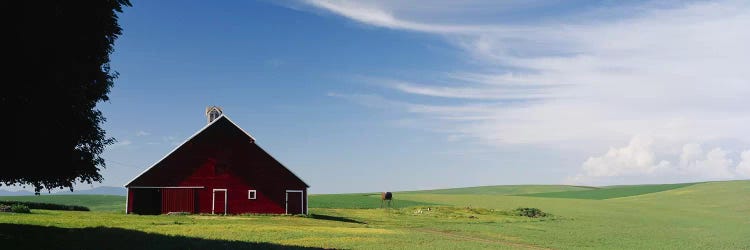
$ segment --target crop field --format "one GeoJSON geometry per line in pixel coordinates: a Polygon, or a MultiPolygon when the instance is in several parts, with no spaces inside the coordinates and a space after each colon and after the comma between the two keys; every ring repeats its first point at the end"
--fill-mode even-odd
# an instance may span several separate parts
{"type": "Polygon", "coordinates": [[[616,198],[639,195],[664,191],[672,189],[680,188],[695,184],[696,183],[683,183],[679,184],[667,184],[647,185],[625,186],[616,186],[593,189],[581,191],[565,191],[555,192],[535,193],[519,194],[519,195],[536,197],[559,198],[588,199],[594,199],[599,200],[616,198]]]}
{"type": "MultiPolygon", "coordinates": [[[[497,186],[404,192],[394,193],[395,208],[380,209],[379,194],[310,195],[310,216],[240,215],[236,216],[186,215],[139,216],[122,214],[124,197],[88,196],[79,198],[55,196],[25,197],[31,201],[57,203],[70,202],[92,208],[91,212],[35,210],[30,214],[0,213],[0,243],[21,248],[131,249],[135,248],[158,249],[212,248],[233,249],[253,248],[280,249],[288,248],[309,249],[326,248],[351,249],[584,249],[750,249],[750,186],[750,180],[687,184],[604,187],[600,188],[561,186],[497,186]],[[532,218],[518,215],[512,211],[519,207],[538,208],[551,215],[532,218]]],[[[20,197],[0,197],[0,200],[18,200],[20,197]]]]}
{"type": "MultiPolygon", "coordinates": [[[[309,207],[314,208],[356,208],[360,209],[373,208],[379,208],[387,206],[387,204],[381,202],[381,193],[364,193],[362,194],[335,194],[311,195],[309,199],[309,207]]],[[[438,205],[434,203],[399,199],[392,201],[391,208],[403,208],[415,206],[438,205]]]]}
{"type": "Polygon", "coordinates": [[[595,187],[579,186],[557,185],[502,185],[498,186],[490,186],[470,187],[446,189],[427,190],[402,192],[400,193],[417,194],[458,194],[491,195],[516,195],[540,193],[560,192],[571,191],[573,192],[578,191],[599,189],[595,187]]]}
{"type": "Polygon", "coordinates": [[[101,211],[124,212],[125,206],[125,196],[107,195],[41,195],[39,196],[0,196],[0,200],[25,201],[29,202],[50,203],[66,205],[79,205],[88,207],[93,211],[101,211]]]}

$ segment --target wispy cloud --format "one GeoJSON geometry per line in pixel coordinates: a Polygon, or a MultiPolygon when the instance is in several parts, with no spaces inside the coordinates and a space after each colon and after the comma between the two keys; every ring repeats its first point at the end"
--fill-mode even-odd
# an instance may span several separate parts
{"type": "Polygon", "coordinates": [[[151,135],[151,133],[141,130],[139,131],[137,131],[135,135],[138,136],[138,137],[151,135]]]}
{"type": "Polygon", "coordinates": [[[180,144],[183,141],[180,141],[177,137],[173,136],[162,136],[162,142],[166,143],[172,146],[176,146],[180,144]]]}
{"type": "Polygon", "coordinates": [[[403,19],[396,18],[389,10],[382,8],[374,3],[346,1],[309,0],[308,3],[321,8],[356,21],[371,25],[388,28],[427,32],[441,33],[450,32],[464,32],[475,28],[471,26],[463,26],[443,25],[415,22],[403,19]]]}
{"type": "Polygon", "coordinates": [[[502,100],[515,99],[539,99],[555,97],[554,94],[539,86],[496,86],[492,88],[484,86],[438,86],[426,84],[420,84],[403,81],[390,81],[388,85],[392,88],[405,93],[435,97],[470,99],[480,99],[489,100],[498,99],[502,100]]]}
{"type": "MultiPolygon", "coordinates": [[[[663,144],[678,145],[727,139],[750,143],[746,127],[750,122],[750,113],[746,109],[750,92],[750,39],[750,1],[625,2],[613,7],[604,5],[561,13],[553,18],[529,18],[516,22],[505,19],[477,18],[486,16],[488,8],[504,11],[527,7],[523,2],[483,1],[462,2],[459,8],[451,1],[408,2],[398,1],[340,1],[310,0],[305,2],[315,8],[342,16],[363,24],[384,28],[432,34],[443,38],[464,54],[466,61],[475,69],[446,73],[436,82],[418,82],[383,76],[380,85],[417,98],[383,94],[337,95],[369,106],[396,105],[415,116],[409,124],[421,123],[426,128],[439,130],[457,138],[472,138],[491,145],[538,144],[581,147],[590,152],[599,152],[602,146],[620,144],[638,135],[647,135],[663,144]],[[423,98],[457,99],[459,104],[435,104],[423,98]]],[[[645,150],[646,142],[631,141],[634,145],[586,160],[591,167],[598,162],[616,161],[632,150],[645,150]]],[[[706,162],[695,160],[694,169],[717,164],[725,151],[714,150],[702,154],[706,162]]],[[[666,167],[652,157],[652,162],[622,165],[621,170],[603,169],[607,171],[628,171],[627,168],[660,169],[666,167]]],[[[689,165],[672,162],[672,167],[689,165]]],[[[746,162],[736,169],[746,169],[746,162]]],[[[544,3],[532,2],[536,8],[544,3]]]]}
{"type": "Polygon", "coordinates": [[[108,148],[112,149],[125,147],[133,144],[133,142],[132,141],[128,139],[123,139],[125,140],[118,141],[113,144],[108,146],[108,148]]]}
{"type": "MultiPolygon", "coordinates": [[[[486,105],[485,109],[477,110],[470,116],[488,118],[469,125],[457,125],[457,130],[473,133],[477,137],[497,137],[501,143],[523,142],[544,143],[561,139],[628,138],[636,133],[703,139],[722,137],[737,137],[750,140],[741,127],[750,119],[750,115],[741,108],[750,90],[750,72],[743,68],[750,63],[750,31],[750,5],[746,2],[690,2],[661,8],[645,9],[635,14],[615,19],[593,21],[570,18],[573,22],[506,25],[502,23],[455,25],[424,17],[417,8],[405,9],[392,3],[320,1],[307,1],[312,5],[366,24],[382,27],[432,33],[443,36],[479,64],[476,72],[454,72],[441,81],[455,84],[417,84],[407,81],[389,80],[382,85],[410,94],[446,98],[477,99],[551,99],[529,106],[505,108],[501,105],[486,105]],[[416,15],[433,22],[410,21],[408,14],[416,15]]],[[[421,109],[439,116],[450,116],[426,105],[421,109]]],[[[443,2],[430,2],[431,8],[438,8],[443,2]]]]}

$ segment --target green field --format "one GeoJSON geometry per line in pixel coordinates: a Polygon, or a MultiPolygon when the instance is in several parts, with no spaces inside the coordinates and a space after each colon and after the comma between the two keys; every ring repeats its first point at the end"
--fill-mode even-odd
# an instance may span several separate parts
{"type": "MultiPolygon", "coordinates": [[[[312,195],[309,198],[309,207],[314,208],[377,208],[384,207],[388,204],[381,202],[381,193],[364,193],[362,194],[334,194],[312,195]]],[[[402,208],[415,206],[438,205],[434,203],[399,199],[394,199],[391,204],[391,208],[402,208]]]]}
{"type": "MultiPolygon", "coordinates": [[[[508,249],[522,248],[577,249],[581,248],[614,249],[750,249],[750,186],[750,181],[728,181],[691,184],[626,186],[600,188],[557,186],[498,186],[394,193],[398,209],[358,208],[380,206],[377,194],[312,195],[310,199],[311,215],[307,217],[297,216],[223,216],[194,215],[186,216],[143,216],[122,214],[123,197],[103,201],[101,196],[81,197],[76,205],[90,206],[93,212],[33,210],[31,214],[0,213],[0,242],[21,248],[109,248],[120,249],[131,248],[170,249],[199,248],[334,248],[375,249],[389,248],[404,249],[508,249]],[[536,207],[553,215],[548,217],[530,218],[512,215],[506,211],[519,207],[536,207]],[[568,193],[550,198],[551,193],[568,193]]],[[[58,196],[40,196],[47,202],[60,202],[58,196]]],[[[0,199],[14,199],[18,197],[0,197],[0,199]]]]}
{"type": "Polygon", "coordinates": [[[50,203],[66,205],[78,205],[87,207],[93,211],[103,211],[120,212],[124,213],[125,209],[125,196],[107,195],[42,195],[38,196],[0,196],[0,200],[23,201],[45,203],[50,203]]]}
{"type": "Polygon", "coordinates": [[[415,191],[399,192],[406,194],[451,194],[498,195],[519,195],[523,194],[546,193],[553,192],[574,191],[593,190],[598,188],[594,187],[559,185],[502,185],[498,186],[489,186],[471,187],[459,188],[443,189],[427,190],[415,191]]]}
{"type": "Polygon", "coordinates": [[[695,184],[696,183],[682,183],[680,184],[667,184],[645,185],[623,186],[615,186],[579,191],[571,191],[551,192],[539,193],[519,194],[519,195],[536,197],[559,198],[588,199],[601,200],[640,195],[665,191],[668,190],[685,187],[695,184]]]}

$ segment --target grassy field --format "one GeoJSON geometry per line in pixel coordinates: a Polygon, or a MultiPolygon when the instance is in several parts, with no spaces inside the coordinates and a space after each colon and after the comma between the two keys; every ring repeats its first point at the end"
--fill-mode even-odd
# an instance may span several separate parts
{"type": "Polygon", "coordinates": [[[469,187],[462,188],[442,189],[428,190],[414,191],[400,192],[398,193],[411,194],[472,194],[476,195],[480,194],[485,195],[515,195],[539,193],[561,192],[568,191],[575,191],[594,190],[599,188],[594,187],[559,185],[501,185],[499,186],[491,186],[469,187]]]}
{"type": "Polygon", "coordinates": [[[660,192],[673,189],[685,187],[695,184],[696,183],[683,183],[679,184],[668,184],[646,185],[624,186],[616,186],[600,188],[596,189],[568,191],[555,192],[520,194],[519,195],[536,197],[559,198],[588,199],[592,199],[599,200],[616,198],[640,195],[651,193],[660,192]]]}
{"type": "MultiPolygon", "coordinates": [[[[604,199],[572,199],[580,196],[561,198],[516,196],[538,187],[509,186],[507,191],[500,186],[451,190],[438,190],[414,192],[399,192],[393,195],[400,203],[414,205],[392,209],[364,209],[351,207],[370,207],[373,200],[378,207],[379,202],[374,194],[316,195],[310,197],[311,216],[213,216],[201,215],[179,216],[141,216],[120,214],[114,207],[121,204],[102,205],[90,212],[34,210],[31,214],[0,213],[0,242],[23,248],[139,248],[159,249],[164,248],[304,248],[486,249],[546,248],[557,249],[602,248],[613,249],[750,249],[750,187],[750,181],[700,183],[657,190],[653,187],[630,186],[630,188],[651,190],[637,194],[616,190],[623,187],[608,187],[616,194],[604,199]],[[535,207],[551,213],[551,217],[531,218],[511,215],[507,211],[517,207],[535,207]]],[[[589,192],[600,190],[584,187],[564,187],[555,191],[589,192]]],[[[93,197],[76,205],[98,204],[93,197]]]]}
{"type": "MultiPolygon", "coordinates": [[[[309,196],[309,207],[314,208],[379,208],[386,205],[385,203],[381,203],[381,193],[364,193],[362,194],[335,194],[313,195],[309,196]]],[[[402,208],[414,206],[433,205],[438,205],[434,203],[414,201],[395,198],[392,202],[390,207],[395,208],[402,208]]]]}
{"type": "Polygon", "coordinates": [[[107,195],[42,195],[38,196],[0,196],[0,200],[23,201],[69,205],[76,205],[85,206],[94,211],[105,211],[120,212],[124,213],[125,205],[125,196],[107,195]]]}

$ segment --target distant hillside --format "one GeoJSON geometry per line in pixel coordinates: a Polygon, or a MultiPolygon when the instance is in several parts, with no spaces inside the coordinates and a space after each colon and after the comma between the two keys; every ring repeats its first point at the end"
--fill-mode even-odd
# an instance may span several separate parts
{"type": "Polygon", "coordinates": [[[0,197],[0,200],[5,201],[21,201],[58,204],[67,205],[75,205],[88,207],[93,211],[99,211],[124,212],[125,196],[104,195],[56,195],[27,196],[6,196],[0,197]]]}
{"type": "Polygon", "coordinates": [[[552,192],[545,193],[523,194],[519,194],[522,196],[543,197],[548,198],[559,198],[586,199],[599,200],[616,198],[640,195],[659,192],[674,189],[681,188],[693,185],[698,183],[681,183],[679,184],[664,184],[642,185],[613,186],[607,187],[603,187],[599,189],[576,191],[552,192]]]}
{"type": "Polygon", "coordinates": [[[0,190],[0,196],[23,196],[34,195],[34,193],[29,191],[23,190],[16,191],[0,190]]]}
{"type": "MultiPolygon", "coordinates": [[[[318,194],[309,196],[309,207],[312,208],[378,208],[382,206],[380,193],[370,193],[364,194],[359,193],[355,194],[318,194]]],[[[400,208],[412,206],[418,206],[437,205],[437,203],[421,202],[402,199],[397,196],[392,201],[391,207],[396,208],[400,208]]]]}
{"type": "MultiPolygon", "coordinates": [[[[485,186],[442,189],[411,191],[403,191],[395,192],[394,197],[394,207],[422,206],[429,205],[441,205],[438,203],[414,201],[415,200],[404,199],[402,195],[472,195],[513,195],[539,193],[571,191],[580,191],[593,190],[598,189],[594,187],[559,185],[499,185],[497,186],[485,186]]],[[[380,193],[356,193],[354,194],[319,194],[310,196],[310,200],[309,207],[314,208],[377,208],[381,206],[380,193]]]]}
{"type": "Polygon", "coordinates": [[[480,195],[478,194],[487,195],[510,195],[523,194],[542,193],[572,191],[594,190],[596,187],[561,185],[499,185],[495,186],[484,186],[459,188],[441,189],[428,190],[410,191],[399,192],[397,193],[414,194],[420,193],[427,194],[471,194],[480,195]]]}
{"type": "Polygon", "coordinates": [[[102,186],[91,189],[83,190],[74,190],[74,192],[70,192],[69,190],[60,191],[52,194],[67,195],[115,195],[124,196],[127,194],[127,190],[123,187],[102,186]]]}
{"type": "MultiPolygon", "coordinates": [[[[110,195],[125,196],[127,192],[125,188],[121,187],[103,186],[91,189],[81,190],[77,189],[72,192],[66,189],[60,190],[53,190],[49,194],[45,189],[39,194],[43,196],[46,195],[110,195]]],[[[34,195],[34,193],[30,191],[22,190],[16,191],[0,190],[0,196],[25,196],[34,195]]]]}

